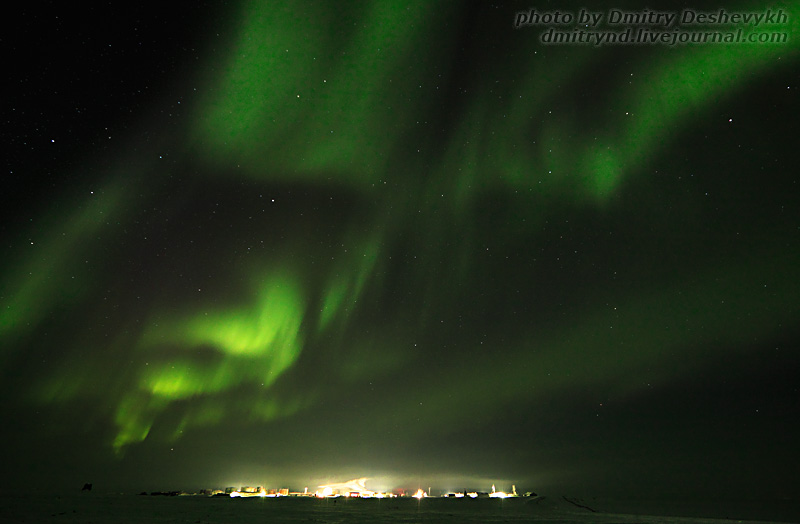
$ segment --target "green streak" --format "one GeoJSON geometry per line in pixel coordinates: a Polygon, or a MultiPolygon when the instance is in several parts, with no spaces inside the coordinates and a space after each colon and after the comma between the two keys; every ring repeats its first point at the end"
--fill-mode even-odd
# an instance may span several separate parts
{"type": "Polygon", "coordinates": [[[215,313],[200,313],[190,318],[163,321],[144,334],[140,343],[140,352],[154,356],[139,375],[139,391],[132,396],[124,397],[117,410],[116,422],[119,430],[113,446],[119,451],[128,444],[143,440],[158,415],[176,402],[197,398],[201,403],[182,419],[178,432],[192,425],[207,425],[216,422],[223,412],[218,401],[208,401],[216,396],[233,393],[246,385],[257,388],[260,393],[249,396],[247,402],[256,418],[263,421],[293,411],[277,409],[275,399],[268,397],[270,388],[297,359],[302,349],[303,342],[300,329],[305,311],[305,303],[301,289],[292,276],[272,276],[265,280],[254,304],[249,307],[215,313]],[[163,358],[157,355],[163,347],[181,347],[182,356],[163,358]],[[216,350],[216,357],[202,356],[209,349],[216,350]]]}
{"type": "Polygon", "coordinates": [[[704,114],[713,103],[742,89],[762,72],[790,62],[799,55],[800,41],[790,36],[800,31],[800,4],[795,2],[777,6],[788,13],[788,24],[757,29],[790,33],[788,44],[774,44],[701,45],[668,49],[656,55],[647,55],[648,67],[637,72],[631,82],[636,86],[620,90],[618,97],[610,103],[618,117],[605,124],[614,131],[605,136],[600,143],[585,146],[581,166],[586,178],[585,187],[588,196],[598,203],[604,202],[626,177],[667,145],[671,136],[678,136],[682,126],[704,114]]]}
{"type": "Polygon", "coordinates": [[[250,1],[242,14],[243,26],[219,81],[197,112],[194,128],[198,153],[214,165],[235,165],[249,176],[262,180],[311,179],[324,184],[348,185],[363,190],[383,173],[392,160],[389,154],[414,124],[417,115],[433,105],[433,100],[424,97],[416,79],[401,72],[411,66],[421,70],[435,66],[434,58],[445,50],[430,48],[423,35],[442,31],[441,21],[446,14],[426,3],[379,2],[349,6],[327,3],[292,2],[279,5],[250,1]]]}
{"type": "Polygon", "coordinates": [[[278,373],[293,362],[299,352],[299,332],[305,306],[299,286],[290,278],[277,278],[267,283],[259,296],[255,307],[242,310],[194,317],[183,328],[183,340],[194,346],[209,344],[225,354],[236,356],[263,357],[267,356],[275,361],[278,373]]]}
{"type": "Polygon", "coordinates": [[[115,420],[119,430],[113,442],[113,449],[117,455],[122,455],[126,446],[143,441],[148,435],[152,427],[156,414],[166,407],[166,403],[162,399],[152,398],[133,392],[125,396],[118,405],[115,416],[115,420]]]}
{"type": "Polygon", "coordinates": [[[380,249],[380,237],[376,236],[360,242],[351,250],[352,254],[334,267],[325,287],[318,324],[319,331],[324,331],[337,317],[343,325],[346,319],[358,306],[357,302],[370,278],[374,275],[380,249]]]}
{"type": "Polygon", "coordinates": [[[81,299],[89,289],[91,280],[87,274],[86,253],[91,250],[98,234],[107,227],[121,204],[123,195],[122,188],[111,185],[81,204],[67,217],[44,219],[45,226],[32,228],[29,234],[30,240],[23,241],[29,246],[24,255],[10,264],[12,269],[3,271],[3,277],[0,281],[0,296],[3,306],[0,310],[0,337],[23,336],[36,328],[53,309],[61,304],[72,304],[81,299]],[[41,228],[49,233],[40,233],[41,228]]]}

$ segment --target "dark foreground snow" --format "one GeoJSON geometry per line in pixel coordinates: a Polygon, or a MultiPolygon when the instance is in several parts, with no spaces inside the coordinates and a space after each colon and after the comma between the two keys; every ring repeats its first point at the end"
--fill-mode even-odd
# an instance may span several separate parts
{"type": "MultiPolygon", "coordinates": [[[[778,515],[773,507],[753,508],[754,512],[763,511],[755,520],[741,520],[733,513],[715,518],[692,517],[659,515],[644,509],[609,501],[563,497],[539,497],[532,499],[448,499],[432,498],[419,501],[413,498],[360,500],[356,499],[266,498],[235,499],[219,497],[180,496],[176,497],[86,493],[59,496],[47,493],[16,495],[5,493],[1,498],[0,523],[82,523],[86,524],[131,523],[249,524],[254,523],[361,523],[376,522],[399,523],[512,523],[535,522],[582,523],[704,523],[775,521],[792,521],[791,515],[778,515]]],[[[692,508],[685,508],[682,514],[692,514],[692,508]]]]}

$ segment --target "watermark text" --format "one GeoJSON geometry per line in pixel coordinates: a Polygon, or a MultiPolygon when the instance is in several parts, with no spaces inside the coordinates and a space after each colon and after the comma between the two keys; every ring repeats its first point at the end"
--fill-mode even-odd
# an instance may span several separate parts
{"type": "Polygon", "coordinates": [[[581,44],[598,45],[653,44],[668,45],[705,44],[780,44],[789,42],[789,31],[772,31],[789,23],[788,14],[782,9],[768,9],[753,12],[731,11],[721,8],[714,11],[702,11],[691,9],[684,9],[680,11],[661,11],[646,9],[635,11],[612,9],[604,11],[593,11],[586,9],[575,11],[558,10],[540,11],[534,8],[517,12],[514,19],[514,27],[518,29],[533,27],[539,28],[539,40],[546,44],[581,44]]]}

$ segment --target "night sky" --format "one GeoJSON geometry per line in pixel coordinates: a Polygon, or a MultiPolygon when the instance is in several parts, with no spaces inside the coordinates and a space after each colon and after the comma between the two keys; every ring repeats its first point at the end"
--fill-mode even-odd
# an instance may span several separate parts
{"type": "MultiPolygon", "coordinates": [[[[5,94],[2,103],[3,175],[0,187],[0,395],[2,481],[6,484],[129,490],[186,489],[248,484],[298,488],[366,476],[372,489],[425,486],[439,490],[471,488],[605,495],[798,498],[800,453],[800,324],[799,39],[782,44],[696,45],[547,45],[540,42],[541,27],[514,28],[515,13],[538,6],[502,2],[285,2],[201,3],[189,10],[160,11],[127,3],[86,7],[72,3],[26,2],[17,16],[3,17],[2,43],[5,94]]],[[[790,13],[780,31],[797,34],[800,8],[797,2],[770,6],[790,13]]],[[[576,12],[585,5],[565,1],[545,8],[576,12]]],[[[763,12],[761,4],[743,2],[726,9],[763,12]]],[[[716,2],[658,8],[718,9],[716,2]]],[[[591,9],[645,7],[620,3],[591,9]]]]}

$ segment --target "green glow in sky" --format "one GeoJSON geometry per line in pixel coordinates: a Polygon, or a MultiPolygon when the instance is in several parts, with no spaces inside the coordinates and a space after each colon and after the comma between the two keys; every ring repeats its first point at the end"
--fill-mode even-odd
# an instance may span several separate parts
{"type": "MultiPolygon", "coordinates": [[[[718,354],[703,347],[778,333],[796,314],[800,260],[777,252],[773,259],[699,260],[695,267],[666,268],[609,234],[592,244],[552,254],[564,237],[628,210],[614,199],[648,176],[649,163],[666,154],[688,126],[701,124],[724,99],[747,89],[758,76],[797,63],[798,40],[785,45],[724,46],[637,49],[623,65],[598,72],[589,66],[622,50],[541,46],[532,34],[516,33],[513,75],[500,60],[508,50],[486,47],[479,59],[486,69],[463,76],[450,61],[464,51],[458,44],[457,3],[379,2],[363,4],[246,2],[220,62],[206,63],[205,79],[176,148],[206,170],[195,180],[174,165],[156,168],[153,177],[185,177],[187,186],[211,178],[236,188],[236,204],[252,193],[279,194],[273,208],[247,209],[247,225],[206,212],[166,211],[126,200],[128,188],[114,178],[103,193],[48,213],[40,232],[36,221],[19,236],[27,251],[2,263],[0,336],[12,341],[38,336],[36,352],[57,346],[64,351],[46,361],[31,397],[48,406],[89,398],[116,429],[109,444],[118,454],[158,433],[176,441],[191,430],[235,421],[265,426],[321,406],[340,390],[367,398],[395,375],[414,383],[402,397],[403,380],[370,420],[387,431],[411,423],[416,437],[452,421],[445,432],[519,401],[543,401],[570,388],[608,387],[624,397],[679,374],[704,369],[718,354]],[[631,287],[613,289],[605,273],[618,259],[603,250],[606,240],[645,269],[630,276],[631,287]],[[577,109],[567,91],[595,80],[605,88],[577,109]],[[244,263],[225,242],[240,236],[261,249],[244,263]],[[567,278],[554,269],[580,253],[598,256],[567,278]],[[589,283],[563,319],[555,311],[584,280],[589,283]],[[498,355],[475,364],[486,347],[498,355]],[[548,308],[525,307],[549,299],[548,308]],[[80,327],[56,330],[60,321],[80,327]],[[212,260],[213,269],[192,271],[212,260]]],[[[799,29],[800,5],[787,3],[791,30],[799,29]]],[[[6,343],[3,364],[23,347],[6,343]]],[[[170,205],[180,191],[171,189],[159,197],[170,205]]]]}
{"type": "Polygon", "coordinates": [[[41,323],[49,312],[60,304],[68,304],[80,301],[90,282],[87,273],[92,270],[90,262],[80,256],[91,248],[92,239],[107,233],[109,221],[118,218],[123,189],[116,184],[109,184],[106,189],[86,199],[64,216],[62,208],[68,204],[58,205],[44,217],[29,220],[23,238],[17,240],[27,247],[18,260],[6,261],[11,263],[0,279],[0,292],[7,301],[7,306],[0,310],[0,336],[22,336],[41,323]]]}
{"type": "MultiPolygon", "coordinates": [[[[265,281],[253,304],[240,309],[198,314],[188,319],[162,320],[142,337],[141,352],[152,357],[140,373],[139,391],[125,398],[117,412],[116,419],[120,432],[114,444],[116,449],[145,438],[156,416],[173,402],[237,391],[242,385],[256,385],[260,394],[246,393],[253,412],[259,420],[269,420],[282,412],[274,399],[269,398],[269,388],[297,360],[303,345],[300,329],[305,311],[303,294],[295,279],[289,276],[273,276],[265,281]],[[180,348],[180,356],[165,358],[158,356],[164,346],[180,348]],[[212,356],[201,354],[211,348],[218,353],[212,356]]],[[[218,420],[220,412],[218,407],[207,414],[185,414],[181,427],[218,420]]]]}
{"type": "Polygon", "coordinates": [[[379,179],[389,164],[396,143],[404,137],[417,115],[431,106],[433,100],[420,98],[419,87],[403,70],[409,66],[420,67],[421,56],[429,63],[441,50],[430,49],[424,36],[436,28],[441,16],[432,5],[382,2],[346,7],[324,3],[288,3],[278,7],[260,2],[248,2],[244,8],[240,33],[232,45],[229,60],[209,97],[197,110],[197,136],[207,161],[223,165],[234,162],[249,175],[260,180],[287,179],[297,181],[310,178],[316,182],[359,186],[379,179]],[[341,25],[329,21],[341,18],[341,25]]]}

